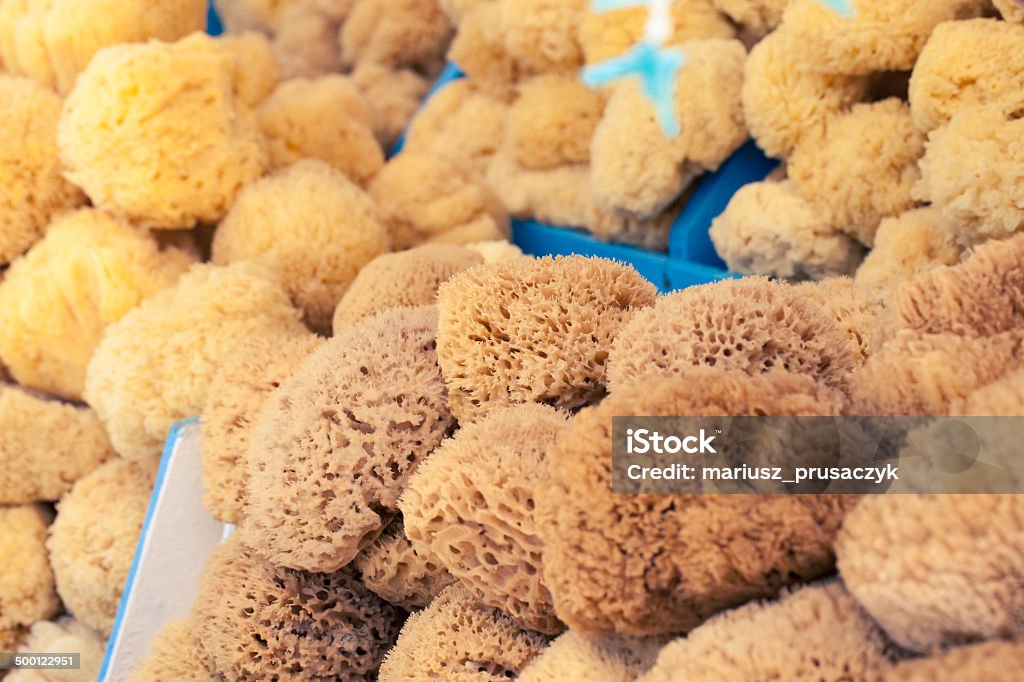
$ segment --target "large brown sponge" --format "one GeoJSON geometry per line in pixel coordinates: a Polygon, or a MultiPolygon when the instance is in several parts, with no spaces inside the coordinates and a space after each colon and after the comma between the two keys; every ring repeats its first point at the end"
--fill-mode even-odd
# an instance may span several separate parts
{"type": "Polygon", "coordinates": [[[249,516],[244,531],[252,544],[276,565],[319,571],[334,571],[350,562],[361,549],[372,543],[395,514],[398,499],[413,471],[450,431],[454,421],[447,407],[443,381],[434,350],[437,314],[433,307],[398,308],[382,312],[330,340],[305,360],[294,375],[274,394],[259,420],[249,452],[249,516]]]}
{"type": "Polygon", "coordinates": [[[446,587],[455,582],[455,578],[447,571],[441,562],[422,545],[414,545],[406,536],[403,523],[400,519],[392,523],[373,544],[356,557],[354,565],[361,575],[362,581],[366,587],[386,601],[411,611],[425,607],[446,587]]]}
{"type": "Polygon", "coordinates": [[[414,544],[423,544],[467,587],[485,604],[502,609],[525,628],[550,634],[560,633],[564,627],[554,613],[551,596],[542,578],[543,548],[533,517],[536,506],[535,486],[545,472],[545,451],[568,422],[565,414],[547,406],[527,403],[496,410],[477,422],[466,426],[434,452],[412,478],[400,502],[407,535],[414,544]]]}
{"type": "Polygon", "coordinates": [[[613,339],[636,311],[654,303],[656,288],[630,267],[604,259],[572,256],[524,260],[475,267],[452,278],[439,289],[438,357],[445,375],[452,412],[461,420],[472,421],[495,407],[522,402],[539,402],[571,410],[599,399],[605,392],[606,363],[613,339]]]}
{"type": "Polygon", "coordinates": [[[217,550],[206,565],[193,611],[195,632],[218,674],[238,682],[269,680],[304,682],[335,680],[358,682],[374,680],[382,658],[397,636],[404,613],[378,598],[361,584],[351,572],[311,573],[273,566],[235,535],[217,550]]]}

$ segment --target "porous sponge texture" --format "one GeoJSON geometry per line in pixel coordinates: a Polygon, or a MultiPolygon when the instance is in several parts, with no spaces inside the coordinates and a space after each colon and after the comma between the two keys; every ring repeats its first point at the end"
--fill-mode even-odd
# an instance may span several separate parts
{"type": "Polygon", "coordinates": [[[4,645],[16,647],[34,622],[47,619],[57,614],[61,606],[55,587],[54,576],[49,563],[45,542],[50,515],[40,505],[0,508],[0,606],[0,633],[8,633],[4,645]]]}
{"type": "Polygon", "coordinates": [[[310,681],[343,679],[358,682],[374,680],[381,659],[397,637],[403,613],[375,596],[349,571],[312,573],[273,566],[235,536],[222,545],[207,563],[193,610],[194,630],[218,674],[237,681],[278,680],[310,681]]]}
{"type": "Polygon", "coordinates": [[[373,131],[370,111],[360,92],[350,79],[339,75],[329,75],[314,79],[294,79],[282,83],[260,107],[258,114],[260,126],[268,141],[271,168],[280,169],[305,158],[315,158],[326,162],[358,184],[364,185],[383,167],[384,155],[373,131]]]}
{"type": "Polygon", "coordinates": [[[884,312],[880,303],[857,288],[852,279],[845,277],[835,277],[816,282],[809,282],[795,286],[795,293],[805,296],[815,303],[834,320],[848,338],[853,367],[863,364],[873,350],[870,345],[870,332],[878,317],[884,312]]]}
{"type": "Polygon", "coordinates": [[[414,475],[400,501],[407,536],[416,545],[424,545],[443,565],[485,604],[501,609],[526,629],[557,635],[564,627],[554,613],[551,596],[543,580],[543,547],[532,515],[536,506],[536,486],[545,469],[545,451],[568,422],[567,415],[547,406],[527,403],[495,410],[481,420],[466,426],[439,447],[414,475]]]}
{"type": "Polygon", "coordinates": [[[70,489],[73,483],[115,455],[102,425],[92,410],[54,401],[47,401],[14,386],[0,384],[0,433],[4,433],[0,445],[0,504],[8,505],[57,500],[70,489]]]}
{"type": "Polygon", "coordinates": [[[193,620],[187,616],[170,621],[164,625],[149,644],[146,655],[127,678],[127,682],[216,682],[217,678],[207,662],[207,656],[203,647],[196,634],[193,620]]]}
{"type": "Polygon", "coordinates": [[[440,679],[464,682],[494,682],[516,678],[526,665],[543,649],[547,642],[543,635],[523,629],[499,610],[480,604],[466,588],[457,583],[448,587],[425,609],[411,615],[405,624],[394,647],[388,654],[380,670],[380,682],[423,682],[440,679]]]}
{"type": "Polygon", "coordinates": [[[0,133],[5,141],[0,151],[0,264],[7,264],[25,251],[41,238],[52,215],[59,211],[77,206],[84,200],[82,192],[62,177],[57,146],[57,127],[61,109],[61,100],[47,89],[27,79],[0,74],[0,133]]]}
{"type": "Polygon", "coordinates": [[[353,565],[358,570],[364,585],[384,600],[410,611],[424,608],[446,587],[456,581],[440,561],[421,544],[414,544],[406,536],[402,520],[398,519],[389,526],[373,544],[357,556],[353,565]]]}
{"type": "Polygon", "coordinates": [[[226,357],[213,377],[202,412],[202,476],[204,491],[203,503],[215,518],[225,523],[238,524],[244,517],[247,504],[247,471],[246,458],[253,430],[263,408],[275,390],[288,379],[299,365],[322,341],[311,333],[294,334],[265,334],[241,340],[232,353],[226,357]]]}
{"type": "Polygon", "coordinates": [[[707,682],[730,679],[776,679],[797,682],[868,682],[875,679],[890,661],[889,644],[877,626],[838,580],[788,591],[778,601],[750,604],[718,616],[691,632],[685,639],[678,639],[663,648],[653,669],[640,678],[638,682],[672,682],[676,680],[707,682]]]}
{"type": "Polygon", "coordinates": [[[21,652],[49,655],[56,655],[69,652],[80,653],[80,668],[71,670],[49,670],[43,671],[28,669],[12,672],[4,679],[8,682],[92,682],[98,678],[105,651],[105,642],[98,633],[68,616],[64,616],[54,621],[39,621],[32,626],[27,640],[21,648],[21,652]]]}
{"type": "Polygon", "coordinates": [[[19,383],[73,400],[80,400],[84,389],[86,369],[106,327],[122,318],[144,298],[172,284],[193,262],[193,256],[175,248],[162,249],[154,238],[101,211],[85,209],[56,217],[43,239],[9,268],[0,286],[0,356],[19,383]]]}
{"type": "Polygon", "coordinates": [[[523,260],[474,267],[452,278],[439,289],[438,357],[444,373],[451,410],[460,421],[472,422],[498,406],[535,401],[571,411],[601,398],[605,392],[607,358],[614,338],[637,311],[654,303],[656,288],[631,268],[605,259],[570,256],[523,260]]]}
{"type": "Polygon", "coordinates": [[[585,680],[589,682],[633,682],[656,662],[659,644],[657,639],[642,639],[608,636],[589,637],[570,631],[556,639],[529,663],[518,678],[519,682],[561,682],[565,680],[585,680]]]}
{"type": "Polygon", "coordinates": [[[123,590],[135,554],[136,544],[148,508],[155,472],[152,466],[117,458],[107,462],[75,484],[74,488],[60,501],[47,544],[59,594],[68,610],[80,622],[106,636],[110,634],[123,590]]]}
{"type": "Polygon", "coordinates": [[[370,186],[369,192],[380,208],[381,219],[388,228],[397,251],[428,242],[460,244],[506,238],[509,233],[508,217],[498,198],[486,182],[466,168],[439,155],[409,150],[397,156],[386,164],[370,186]]]}
{"type": "Polygon", "coordinates": [[[438,314],[432,307],[388,309],[335,337],[315,351],[271,398],[256,427],[249,452],[249,514],[244,531],[250,543],[276,565],[329,572],[348,564],[362,549],[371,544],[395,515],[399,497],[414,470],[452,429],[454,421],[446,405],[444,387],[434,348],[438,314]]]}
{"type": "Polygon", "coordinates": [[[613,393],[600,404],[580,412],[547,452],[548,475],[537,488],[535,521],[544,545],[544,578],[552,594],[557,615],[573,630],[639,636],[685,632],[718,612],[757,598],[773,596],[785,585],[822,577],[834,569],[833,540],[847,509],[856,502],[856,497],[831,495],[756,496],[744,495],[616,495],[611,492],[612,417],[634,415],[811,415],[836,414],[842,399],[810,378],[778,371],[754,378],[737,371],[702,368],[677,377],[654,377],[613,393]]]}
{"type": "Polygon", "coordinates": [[[848,339],[835,320],[811,300],[789,285],[773,282],[761,276],[697,286],[660,297],[654,306],[635,315],[616,338],[608,363],[609,384],[613,391],[649,373],[681,373],[693,367],[710,367],[741,370],[756,375],[776,368],[807,375],[829,387],[842,387],[853,366],[848,339]]]}
{"type": "Polygon", "coordinates": [[[1024,651],[1021,643],[996,640],[942,651],[925,658],[918,658],[901,662],[883,671],[880,682],[957,682],[961,680],[987,680],[1010,679],[1017,675],[1024,651]]]}
{"type": "Polygon", "coordinates": [[[457,273],[485,261],[477,252],[456,245],[439,243],[428,243],[408,250],[379,256],[362,269],[337,306],[333,320],[333,330],[336,335],[367,317],[388,308],[429,305],[436,304],[438,287],[457,273]]]}
{"type": "Polygon", "coordinates": [[[115,450],[122,456],[139,461],[158,456],[170,426],[177,420],[200,414],[215,372],[241,338],[282,330],[297,333],[303,330],[298,314],[279,285],[256,264],[243,263],[226,267],[196,264],[172,286],[156,293],[108,328],[89,365],[84,396],[106,427],[115,450]]]}
{"type": "Polygon", "coordinates": [[[335,307],[360,270],[376,257],[390,250],[391,241],[372,198],[343,175],[322,161],[307,159],[252,184],[244,189],[213,237],[212,261],[224,265],[254,260],[274,273],[295,305],[302,310],[306,321],[316,330],[329,330],[335,307]]]}
{"type": "Polygon", "coordinates": [[[939,647],[999,637],[1020,636],[1024,628],[1019,614],[1024,597],[1021,569],[1024,552],[1024,502],[1014,495],[896,495],[867,497],[847,517],[837,543],[838,563],[841,575],[852,594],[898,644],[915,651],[926,652],[939,647]]]}
{"type": "Polygon", "coordinates": [[[604,112],[605,100],[603,95],[588,88],[577,79],[555,75],[542,75],[521,84],[518,97],[510,110],[505,144],[511,155],[521,167],[532,169],[548,169],[567,164],[587,163],[590,158],[591,139],[604,112]]]}
{"type": "Polygon", "coordinates": [[[445,51],[453,32],[452,25],[436,0],[358,0],[348,15],[340,34],[343,64],[350,66],[365,62],[375,63],[393,67],[412,67],[429,74],[437,73],[441,68],[445,51]]]}
{"type": "Polygon", "coordinates": [[[66,100],[58,129],[58,143],[68,179],[83,188],[95,205],[152,228],[191,228],[201,221],[215,221],[223,217],[243,186],[261,175],[267,164],[267,151],[256,117],[239,93],[238,54],[205,35],[194,34],[175,43],[156,42],[108,47],[97,53],[66,100]]]}

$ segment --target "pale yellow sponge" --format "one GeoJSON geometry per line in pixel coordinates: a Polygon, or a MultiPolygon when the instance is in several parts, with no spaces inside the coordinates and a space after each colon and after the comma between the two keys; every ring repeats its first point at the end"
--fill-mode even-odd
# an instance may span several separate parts
{"type": "Polygon", "coordinates": [[[150,297],[107,330],[87,370],[85,397],[105,424],[117,453],[132,460],[144,460],[158,455],[170,427],[177,420],[199,414],[207,398],[208,388],[219,366],[243,337],[278,331],[302,331],[299,313],[292,307],[282,287],[255,264],[245,263],[227,267],[196,265],[173,286],[150,297]]]}
{"type": "Polygon", "coordinates": [[[377,256],[390,251],[391,241],[373,198],[335,169],[319,160],[304,160],[246,187],[216,232],[213,243],[212,261],[220,266],[249,260],[262,264],[275,274],[294,304],[301,309],[307,322],[317,330],[329,329],[336,305],[360,270],[377,256]]]}
{"type": "Polygon", "coordinates": [[[384,164],[384,154],[374,135],[370,112],[359,91],[350,79],[339,75],[330,75],[314,79],[295,79],[282,83],[262,105],[258,111],[260,125],[268,141],[271,169],[280,169],[305,158],[319,159],[329,164],[358,184],[365,185],[384,164]]]}
{"type": "Polygon", "coordinates": [[[50,655],[58,655],[70,652],[79,654],[79,668],[67,670],[53,669],[44,670],[24,669],[12,672],[5,678],[5,682],[95,682],[98,678],[105,653],[105,641],[97,632],[68,616],[64,616],[54,621],[39,621],[32,626],[27,640],[20,650],[23,653],[50,655]]]}
{"type": "Polygon", "coordinates": [[[155,238],[101,211],[85,209],[57,217],[48,229],[46,236],[10,267],[0,287],[0,357],[18,382],[68,399],[81,400],[88,363],[106,327],[122,318],[146,297],[170,285],[193,263],[193,256],[174,248],[161,249],[155,238]]]}
{"type": "Polygon", "coordinates": [[[216,221],[224,215],[243,186],[261,175],[267,163],[265,144],[254,113],[239,93],[238,53],[199,33],[173,43],[152,42],[144,44],[115,46],[99,51],[81,76],[65,103],[58,130],[58,142],[67,177],[85,190],[95,205],[152,228],[194,227],[199,221],[216,221]]]}
{"type": "Polygon", "coordinates": [[[84,198],[81,192],[63,178],[57,147],[57,127],[61,109],[61,100],[51,92],[27,79],[0,75],[0,136],[5,142],[0,148],[0,266],[7,264],[41,238],[52,215],[58,211],[78,206],[84,198]]]}
{"type": "Polygon", "coordinates": [[[216,682],[220,678],[212,670],[202,645],[196,634],[193,620],[187,616],[170,621],[164,625],[149,644],[146,655],[127,678],[127,682],[216,682]]]}
{"type": "Polygon", "coordinates": [[[545,75],[526,81],[520,86],[519,95],[510,112],[505,143],[511,155],[522,167],[530,169],[548,169],[566,164],[587,163],[590,158],[591,139],[604,111],[605,101],[602,95],[586,87],[578,79],[555,75],[545,75]]]}
{"type": "Polygon", "coordinates": [[[109,461],[75,484],[74,488],[60,501],[47,544],[59,594],[69,612],[80,622],[108,637],[112,628],[122,592],[134,558],[136,545],[148,507],[155,474],[154,466],[117,458],[109,461]]]}
{"type": "Polygon", "coordinates": [[[513,260],[524,257],[524,252],[517,245],[505,240],[492,240],[488,241],[475,242],[465,245],[466,248],[476,252],[481,255],[486,263],[498,263],[513,260]]]}
{"type": "Polygon", "coordinates": [[[24,638],[32,624],[55,616],[62,606],[55,589],[55,580],[50,565],[45,544],[51,514],[41,506],[0,507],[0,603],[4,607],[0,611],[0,644],[16,646],[24,638]]]}
{"type": "Polygon", "coordinates": [[[458,244],[506,238],[509,234],[508,217],[497,196],[483,180],[460,165],[441,156],[409,150],[399,155],[387,163],[370,186],[369,192],[380,208],[380,216],[390,232],[395,250],[406,249],[427,242],[458,244]]]}
{"type": "Polygon", "coordinates": [[[430,81],[413,69],[396,69],[369,62],[359,63],[351,74],[352,81],[361,93],[371,113],[371,124],[378,141],[384,149],[391,149],[406,129],[413,117],[419,109],[430,86],[430,81]]]}
{"type": "Polygon", "coordinates": [[[436,0],[357,0],[345,21],[340,34],[343,65],[350,67],[362,62],[376,63],[394,67],[411,67],[426,73],[438,73],[443,64],[445,51],[453,33],[452,25],[436,0]]]}
{"type": "Polygon", "coordinates": [[[414,544],[406,536],[402,520],[397,518],[381,535],[374,544],[368,547],[355,558],[353,565],[359,572],[365,586],[384,600],[407,610],[412,611],[426,607],[444,588],[456,581],[440,561],[421,544],[414,544]]]}
{"type": "Polygon", "coordinates": [[[115,454],[100,421],[91,410],[56,401],[45,400],[14,386],[0,384],[0,458],[0,504],[7,505],[58,500],[77,481],[115,454]]]}
{"type": "Polygon", "coordinates": [[[794,0],[711,0],[714,6],[748,32],[755,37],[761,37],[773,31],[781,23],[784,11],[794,0]]]}
{"type": "Polygon", "coordinates": [[[556,639],[528,664],[517,679],[521,682],[562,682],[566,680],[585,680],[589,682],[632,682],[654,665],[659,651],[659,640],[655,638],[643,639],[613,636],[588,636],[572,631],[568,631],[556,639]]]}
{"type": "Polygon", "coordinates": [[[1024,7],[1019,0],[993,0],[993,3],[999,11],[1005,21],[1016,23],[1024,23],[1024,7]]]}
{"type": "Polygon", "coordinates": [[[1024,643],[1010,641],[996,640],[938,651],[927,657],[910,659],[899,663],[883,671],[880,682],[963,682],[967,681],[982,682],[993,680],[1013,680],[1019,675],[1021,662],[1024,658],[1024,643]]]}

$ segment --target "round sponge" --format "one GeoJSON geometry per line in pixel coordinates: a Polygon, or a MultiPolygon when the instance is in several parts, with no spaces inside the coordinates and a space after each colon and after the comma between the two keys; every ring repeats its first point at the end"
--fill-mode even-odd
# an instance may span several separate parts
{"type": "Polygon", "coordinates": [[[217,682],[218,679],[210,669],[204,649],[196,635],[193,621],[187,617],[173,620],[162,627],[150,644],[146,655],[128,677],[126,682],[217,682]]]}
{"type": "Polygon", "coordinates": [[[855,367],[864,363],[871,353],[870,336],[871,329],[883,311],[881,304],[858,289],[849,277],[835,277],[816,282],[801,283],[795,287],[795,293],[809,298],[830,316],[847,336],[853,365],[855,367]]]}
{"type": "Polygon", "coordinates": [[[1021,660],[1024,655],[1024,645],[1018,642],[1010,642],[998,640],[949,649],[926,658],[918,658],[905,661],[885,670],[879,682],[959,682],[963,680],[991,680],[1012,679],[1019,674],[1021,660]]]}
{"type": "Polygon", "coordinates": [[[71,400],[81,399],[88,364],[106,327],[122,318],[144,298],[172,284],[193,263],[193,256],[175,248],[162,249],[154,238],[101,211],[85,209],[56,218],[41,241],[23,258],[12,264],[0,286],[0,357],[18,382],[71,400]]]}
{"type": "Polygon", "coordinates": [[[150,296],[118,322],[109,326],[87,369],[85,397],[104,423],[118,454],[136,461],[158,456],[173,421],[200,414],[216,369],[242,338],[280,330],[297,333],[303,330],[298,314],[279,285],[255,264],[246,263],[225,267],[197,264],[171,287],[150,296]]]}
{"type": "Polygon", "coordinates": [[[42,236],[51,215],[61,210],[74,207],[84,201],[81,192],[62,177],[57,148],[57,127],[62,103],[55,94],[29,80],[0,75],[0,135],[5,141],[0,150],[0,266],[8,263],[25,251],[42,236]]]}
{"type": "Polygon", "coordinates": [[[610,636],[588,637],[570,630],[556,639],[536,657],[530,663],[518,678],[518,682],[562,682],[566,680],[585,680],[589,682],[633,682],[654,664],[659,650],[658,639],[640,639],[610,636]]]}
{"type": "Polygon", "coordinates": [[[67,608],[78,621],[108,636],[112,628],[123,588],[133,561],[137,542],[148,507],[155,472],[152,467],[117,458],[109,461],[76,483],[73,489],[59,502],[57,518],[51,528],[47,544],[59,594],[67,608]]]}
{"type": "Polygon", "coordinates": [[[45,544],[49,514],[40,506],[0,507],[0,603],[3,607],[0,613],[0,645],[13,646],[6,651],[13,651],[28,632],[29,627],[38,621],[50,618],[57,614],[61,605],[55,589],[54,576],[49,563],[45,544]]]}
{"type": "Polygon", "coordinates": [[[77,481],[114,455],[103,426],[91,410],[55,401],[44,400],[14,386],[0,384],[0,458],[0,504],[5,505],[58,500],[77,481]]]}
{"type": "Polygon", "coordinates": [[[436,304],[438,287],[457,273],[483,262],[483,258],[475,251],[452,244],[430,243],[408,250],[379,256],[362,269],[337,306],[333,320],[333,331],[337,334],[368,316],[388,308],[436,304]]]}
{"type": "Polygon", "coordinates": [[[527,259],[474,267],[453,277],[439,289],[438,357],[445,375],[451,409],[460,421],[471,422],[497,406],[525,402],[538,402],[572,410],[599,399],[605,394],[606,364],[612,341],[635,312],[654,303],[656,288],[630,267],[605,259],[570,256],[553,258],[527,259]]]}
{"type": "Polygon", "coordinates": [[[384,149],[392,149],[405,130],[423,102],[431,84],[422,74],[410,69],[394,69],[381,65],[367,62],[359,64],[351,74],[351,78],[365,100],[371,115],[371,124],[378,141],[384,149]]]}
{"type": "Polygon", "coordinates": [[[273,396],[259,419],[248,455],[250,504],[244,532],[249,542],[276,565],[315,571],[334,571],[349,563],[365,547],[372,543],[396,513],[397,501],[413,471],[452,429],[454,422],[445,402],[444,385],[434,349],[438,315],[432,307],[390,309],[376,315],[338,335],[316,350],[273,396]]]}
{"type": "Polygon", "coordinates": [[[535,489],[545,470],[545,451],[568,422],[567,416],[547,406],[528,403],[495,410],[481,420],[466,426],[437,449],[412,477],[399,505],[403,513],[407,537],[415,544],[424,545],[441,563],[485,604],[500,608],[525,628],[553,635],[564,628],[554,613],[551,596],[543,580],[543,547],[532,516],[537,503],[535,489]]]}
{"type": "Polygon", "coordinates": [[[101,50],[89,64],[65,102],[58,130],[58,142],[67,177],[85,190],[95,205],[153,228],[189,228],[201,221],[215,221],[224,216],[243,185],[260,177],[267,163],[265,144],[254,114],[239,94],[238,54],[205,35],[195,34],[175,43],[152,42],[144,44],[115,46],[101,50]]]}
{"type": "Polygon", "coordinates": [[[309,682],[335,680],[359,682],[374,680],[380,661],[397,636],[404,614],[366,589],[351,572],[311,573],[273,566],[240,541],[237,533],[218,549],[207,563],[193,611],[193,629],[217,672],[228,679],[242,681],[270,680],[309,682]]]}
{"type": "Polygon", "coordinates": [[[443,64],[444,54],[453,33],[452,25],[436,0],[359,0],[351,10],[341,30],[342,62],[349,67],[365,61],[396,67],[412,67],[424,73],[437,73],[443,64]]]}
{"type": "Polygon", "coordinates": [[[466,679],[475,682],[497,682],[517,678],[525,666],[545,647],[547,640],[541,634],[524,630],[499,610],[485,606],[476,601],[467,589],[457,583],[448,587],[424,610],[411,615],[404,626],[394,648],[390,651],[380,669],[380,682],[428,682],[432,680],[466,679]]]}
{"type": "Polygon", "coordinates": [[[222,363],[212,379],[202,414],[202,475],[205,492],[203,503],[215,518],[225,523],[238,524],[244,516],[247,503],[247,470],[246,459],[252,433],[260,413],[274,391],[289,378],[302,361],[322,342],[318,337],[310,333],[288,334],[275,333],[255,336],[242,340],[222,363]]]}
{"type": "Polygon", "coordinates": [[[212,259],[214,263],[224,265],[251,259],[268,266],[277,276],[285,290],[313,328],[327,331],[337,303],[363,266],[391,248],[387,231],[378,218],[377,208],[370,197],[340,173],[321,161],[305,160],[246,187],[214,236],[212,259]]]}
{"type": "Polygon", "coordinates": [[[417,546],[406,537],[403,522],[399,518],[383,532],[376,542],[357,556],[353,564],[359,572],[364,585],[384,600],[410,611],[424,608],[446,587],[456,581],[435,556],[429,553],[423,545],[417,546]]]}
{"type": "Polygon", "coordinates": [[[944,646],[1004,636],[1020,636],[1024,631],[1021,615],[1024,593],[1024,499],[1013,495],[868,495],[847,517],[837,543],[838,568],[851,593],[898,644],[922,653],[944,646]]]}

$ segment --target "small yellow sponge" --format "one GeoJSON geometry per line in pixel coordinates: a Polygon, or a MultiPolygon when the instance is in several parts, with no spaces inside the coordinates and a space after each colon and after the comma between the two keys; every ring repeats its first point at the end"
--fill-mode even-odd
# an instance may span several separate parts
{"type": "Polygon", "coordinates": [[[0,603],[4,607],[0,611],[0,644],[17,646],[27,633],[30,626],[38,621],[50,618],[57,614],[61,605],[55,589],[55,581],[44,544],[51,515],[41,506],[0,507],[0,603]]]}

